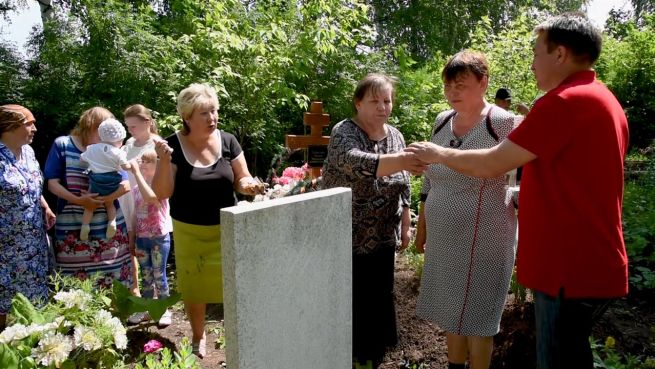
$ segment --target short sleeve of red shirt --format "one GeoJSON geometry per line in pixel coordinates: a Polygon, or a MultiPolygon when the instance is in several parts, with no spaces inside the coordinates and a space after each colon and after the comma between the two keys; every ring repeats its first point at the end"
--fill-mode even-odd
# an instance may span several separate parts
{"type": "Polygon", "coordinates": [[[512,131],[508,137],[509,140],[541,158],[548,159],[552,158],[562,147],[569,144],[575,135],[576,128],[571,127],[569,119],[552,119],[558,117],[564,117],[571,114],[567,111],[565,102],[558,96],[544,96],[536,102],[534,106],[524,120],[517,128],[512,131]]]}

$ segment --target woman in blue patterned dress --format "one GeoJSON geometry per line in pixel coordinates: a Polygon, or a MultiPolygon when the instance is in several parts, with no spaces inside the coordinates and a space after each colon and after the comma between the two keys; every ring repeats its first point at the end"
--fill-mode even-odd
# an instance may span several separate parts
{"type": "Polygon", "coordinates": [[[0,332],[5,328],[6,316],[10,308],[12,299],[16,293],[21,293],[37,304],[47,302],[48,292],[49,253],[45,230],[54,224],[55,216],[42,196],[43,177],[30,145],[36,131],[34,115],[27,109],[18,105],[2,105],[0,109],[0,332]]]}
{"type": "MultiPolygon", "coordinates": [[[[58,269],[62,274],[73,275],[81,279],[85,279],[92,276],[98,277],[97,284],[101,287],[110,287],[115,278],[130,288],[132,283],[132,269],[125,222],[117,200],[115,202],[117,231],[113,238],[106,239],[107,214],[102,202],[107,198],[117,199],[129,190],[129,185],[122,185],[113,193],[103,197],[87,192],[88,186],[87,163],[80,161],[80,154],[86,150],[87,145],[99,142],[98,127],[103,120],[113,118],[113,114],[103,107],[94,107],[83,112],[77,125],[70,134],[56,139],[48,155],[44,172],[49,191],[58,197],[55,248],[55,258],[58,269]],[[94,210],[88,240],[82,242],[79,238],[84,208],[94,210]]],[[[127,179],[127,174],[123,172],[123,179],[127,179]]]]}

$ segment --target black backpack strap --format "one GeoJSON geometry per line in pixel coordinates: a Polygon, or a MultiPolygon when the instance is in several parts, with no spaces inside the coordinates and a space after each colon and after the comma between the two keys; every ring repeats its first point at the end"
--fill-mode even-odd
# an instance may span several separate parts
{"type": "MultiPolygon", "coordinates": [[[[491,119],[491,112],[494,106],[491,106],[488,111],[486,117],[486,128],[491,137],[497,142],[499,142],[499,138],[492,124],[491,119]]],[[[439,132],[449,121],[457,113],[454,111],[446,116],[443,122],[434,128],[432,135],[433,136],[439,132]]]]}
{"type": "Polygon", "coordinates": [[[491,112],[494,106],[490,106],[486,118],[486,127],[488,132],[491,136],[497,142],[499,142],[499,138],[491,122],[491,112]]]}
{"type": "Polygon", "coordinates": [[[457,112],[453,111],[451,113],[447,115],[441,124],[437,125],[434,129],[432,133],[432,137],[438,133],[449,121],[456,113],[457,112]]]}

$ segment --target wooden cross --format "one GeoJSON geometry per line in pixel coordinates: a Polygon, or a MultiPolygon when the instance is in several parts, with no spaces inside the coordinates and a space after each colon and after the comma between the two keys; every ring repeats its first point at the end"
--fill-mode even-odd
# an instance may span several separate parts
{"type": "Polygon", "coordinates": [[[329,126],[329,114],[323,113],[323,104],[319,101],[311,101],[310,112],[304,112],[304,125],[311,127],[310,131],[310,135],[285,135],[285,145],[291,149],[307,149],[308,153],[308,163],[311,169],[312,178],[318,178],[320,175],[320,170],[327,155],[327,147],[330,136],[323,136],[323,128],[329,126]]]}

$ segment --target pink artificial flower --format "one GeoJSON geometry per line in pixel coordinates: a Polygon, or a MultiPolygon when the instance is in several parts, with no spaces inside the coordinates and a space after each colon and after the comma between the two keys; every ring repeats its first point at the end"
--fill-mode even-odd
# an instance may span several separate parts
{"type": "Polygon", "coordinates": [[[292,180],[291,178],[284,176],[282,177],[278,177],[277,180],[277,184],[279,184],[283,186],[289,184],[292,180]]]}
{"type": "Polygon", "coordinates": [[[159,351],[163,346],[159,341],[155,340],[150,340],[145,344],[143,349],[144,353],[151,353],[159,351]]]}
{"type": "Polygon", "coordinates": [[[294,167],[286,167],[283,172],[282,177],[286,177],[295,180],[300,180],[304,179],[306,175],[306,171],[304,168],[294,167]]]}

